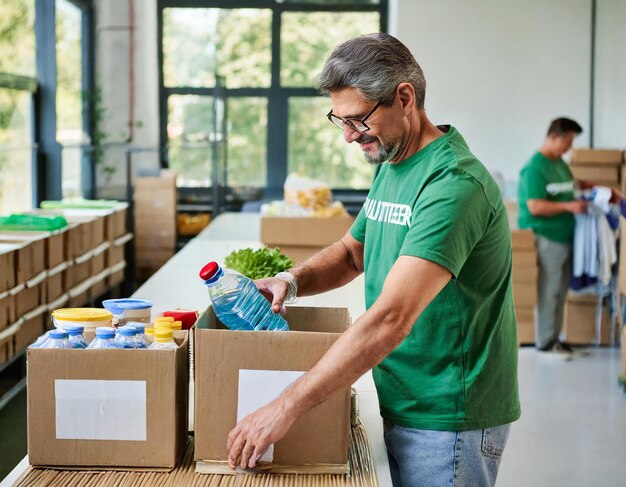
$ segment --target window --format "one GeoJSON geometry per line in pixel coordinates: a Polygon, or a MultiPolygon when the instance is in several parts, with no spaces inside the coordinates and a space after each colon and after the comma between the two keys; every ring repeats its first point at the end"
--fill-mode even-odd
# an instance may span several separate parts
{"type": "Polygon", "coordinates": [[[34,153],[33,137],[31,131],[33,109],[32,104],[32,95],[36,88],[35,69],[34,0],[16,0],[0,4],[0,175],[0,213],[8,213],[29,210],[32,206],[33,191],[32,184],[32,165],[34,153]]]}
{"type": "Polygon", "coordinates": [[[83,88],[82,84],[83,74],[82,27],[83,14],[80,8],[68,0],[56,0],[55,18],[57,83],[56,98],[56,140],[62,147],[62,192],[64,197],[70,197],[83,196],[82,175],[84,145],[90,139],[84,130],[83,111],[83,88]]]}
{"type": "Polygon", "coordinates": [[[263,1],[258,8],[250,7],[251,2],[212,1],[212,7],[198,8],[203,2],[190,2],[195,8],[183,8],[173,0],[160,0],[159,23],[162,35],[161,112],[167,115],[161,122],[162,143],[166,145],[167,161],[179,174],[179,186],[200,186],[223,185],[237,193],[257,194],[253,190],[267,188],[268,194],[279,196],[287,173],[293,172],[327,181],[334,189],[363,190],[369,187],[374,171],[364,160],[358,149],[344,143],[340,133],[329,124],[325,116],[331,103],[314,89],[314,81],[331,49],[339,42],[358,35],[383,30],[387,16],[387,1],[363,0],[341,0],[263,1]],[[213,118],[215,100],[223,102],[223,124],[213,118]]]}

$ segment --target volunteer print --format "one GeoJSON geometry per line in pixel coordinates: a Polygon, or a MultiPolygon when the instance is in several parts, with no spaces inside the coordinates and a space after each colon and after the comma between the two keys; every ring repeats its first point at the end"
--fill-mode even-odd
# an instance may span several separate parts
{"type": "Polygon", "coordinates": [[[410,223],[412,211],[408,205],[374,200],[367,197],[365,204],[366,215],[368,219],[385,223],[395,224],[408,227],[410,223]]]}

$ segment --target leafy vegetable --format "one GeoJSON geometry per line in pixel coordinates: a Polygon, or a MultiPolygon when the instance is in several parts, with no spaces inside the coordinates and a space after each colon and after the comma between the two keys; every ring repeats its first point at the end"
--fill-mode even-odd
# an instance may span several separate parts
{"type": "Polygon", "coordinates": [[[225,258],[224,263],[226,267],[235,270],[252,279],[258,279],[266,277],[272,277],[277,273],[288,269],[293,266],[294,262],[288,257],[282,254],[279,248],[271,249],[267,248],[256,249],[246,248],[232,252],[225,258]]]}

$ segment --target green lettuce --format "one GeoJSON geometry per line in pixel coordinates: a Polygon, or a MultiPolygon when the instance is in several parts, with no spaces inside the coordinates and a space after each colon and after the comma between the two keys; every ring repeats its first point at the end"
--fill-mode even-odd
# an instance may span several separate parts
{"type": "Polygon", "coordinates": [[[284,271],[293,266],[294,262],[288,257],[281,253],[279,248],[270,249],[266,248],[256,249],[247,248],[231,252],[224,260],[225,267],[235,270],[252,279],[258,279],[266,277],[273,277],[276,273],[284,271]]]}

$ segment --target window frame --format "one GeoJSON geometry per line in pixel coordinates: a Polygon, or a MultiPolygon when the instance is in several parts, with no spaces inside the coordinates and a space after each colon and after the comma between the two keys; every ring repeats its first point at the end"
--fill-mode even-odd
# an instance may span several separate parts
{"type": "MultiPolygon", "coordinates": [[[[375,12],[380,14],[380,31],[387,32],[389,9],[389,0],[380,0],[378,4],[357,4],[338,1],[332,4],[315,4],[300,2],[292,2],[286,3],[275,0],[157,0],[157,23],[159,83],[160,143],[162,157],[161,162],[162,167],[168,167],[168,138],[167,133],[168,111],[168,98],[172,95],[224,96],[227,100],[233,97],[267,97],[268,116],[266,159],[266,185],[263,189],[265,198],[281,198],[283,191],[283,185],[288,173],[288,103],[290,97],[321,97],[316,88],[296,87],[284,87],[280,85],[281,20],[283,12],[375,12]],[[163,16],[165,8],[219,8],[223,9],[250,8],[268,9],[272,11],[271,34],[271,61],[270,86],[266,88],[195,87],[185,86],[167,87],[164,81],[163,16]]],[[[346,188],[333,188],[337,199],[349,202],[354,200],[362,203],[368,191],[346,188]]],[[[220,208],[215,208],[213,212],[218,213],[220,208]]]]}

